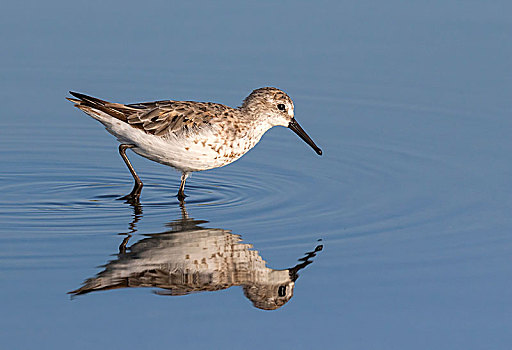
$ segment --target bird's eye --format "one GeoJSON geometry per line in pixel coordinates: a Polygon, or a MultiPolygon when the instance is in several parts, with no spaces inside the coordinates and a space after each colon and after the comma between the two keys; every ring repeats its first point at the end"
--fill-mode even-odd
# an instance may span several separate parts
{"type": "Polygon", "coordinates": [[[286,110],[286,108],[284,104],[278,104],[277,107],[279,110],[284,111],[286,110]]]}
{"type": "Polygon", "coordinates": [[[279,286],[278,290],[278,294],[281,298],[282,297],[286,296],[286,286],[279,286]]]}

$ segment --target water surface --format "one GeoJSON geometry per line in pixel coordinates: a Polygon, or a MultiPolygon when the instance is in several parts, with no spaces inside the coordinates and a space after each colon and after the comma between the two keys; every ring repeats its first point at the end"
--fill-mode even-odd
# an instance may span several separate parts
{"type": "Polygon", "coordinates": [[[0,68],[2,99],[0,139],[0,297],[2,304],[0,339],[6,348],[142,348],[241,348],[274,348],[411,349],[509,349],[511,344],[512,204],[510,189],[512,49],[507,35],[512,29],[510,4],[447,1],[424,4],[357,2],[260,2],[242,6],[235,2],[175,4],[160,2],[144,4],[92,2],[81,8],[59,1],[47,3],[6,3],[0,16],[3,50],[0,68]],[[219,102],[236,107],[253,88],[279,86],[293,98],[298,121],[325,153],[321,158],[290,131],[279,127],[268,132],[257,147],[231,166],[192,175],[187,184],[186,217],[176,198],[179,173],[128,153],[144,184],[140,209],[116,199],[130,191],[132,178],[118,155],[116,141],[96,122],[76,109],[64,99],[69,89],[124,103],[168,98],[219,102]],[[146,258],[153,259],[162,253],[159,267],[113,278],[116,288],[69,297],[84,281],[123,265],[118,271],[127,272],[146,258]],[[159,283],[163,266],[185,266],[186,251],[207,262],[210,273],[174,274],[174,279],[159,283]],[[255,307],[270,294],[287,301],[270,311],[255,307]],[[222,268],[212,268],[223,253],[230,257],[222,268]]]}

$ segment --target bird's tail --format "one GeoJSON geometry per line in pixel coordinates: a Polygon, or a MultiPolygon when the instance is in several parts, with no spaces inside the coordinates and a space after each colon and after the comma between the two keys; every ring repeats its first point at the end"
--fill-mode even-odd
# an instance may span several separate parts
{"type": "Polygon", "coordinates": [[[102,119],[108,116],[118,119],[122,121],[127,122],[127,112],[134,109],[122,104],[109,102],[90,96],[76,92],[69,91],[70,94],[77,98],[66,98],[75,104],[75,106],[94,118],[97,119],[102,119]]]}

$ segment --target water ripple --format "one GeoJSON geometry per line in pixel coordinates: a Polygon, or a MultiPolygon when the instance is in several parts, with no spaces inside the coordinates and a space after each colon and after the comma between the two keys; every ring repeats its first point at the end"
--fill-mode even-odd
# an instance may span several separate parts
{"type": "MultiPolygon", "coordinates": [[[[364,144],[343,144],[343,151],[330,157],[328,152],[320,162],[305,152],[288,158],[285,154],[295,152],[296,144],[281,146],[277,137],[270,137],[263,148],[272,149],[278,147],[285,155],[280,162],[271,162],[258,157],[221,169],[193,174],[187,182],[187,205],[200,208],[205,218],[228,217],[232,224],[240,223],[256,228],[280,225],[299,230],[303,227],[315,228],[314,235],[331,236],[336,239],[408,227],[438,219],[444,211],[455,212],[458,206],[445,204],[441,207],[424,197],[426,187],[437,192],[436,183],[429,183],[426,170],[433,166],[446,172],[445,177],[453,179],[457,175],[438,160],[421,154],[364,144]],[[417,181],[422,181],[422,193],[417,193],[417,181]]],[[[0,188],[3,196],[0,202],[1,216],[5,222],[12,224],[23,213],[26,225],[41,219],[56,227],[78,222],[84,225],[93,225],[108,222],[125,210],[125,205],[117,199],[130,191],[132,185],[130,175],[116,167],[97,166],[92,172],[78,171],[62,174],[51,172],[47,174],[2,174],[0,188]]],[[[179,174],[170,173],[165,167],[155,165],[137,169],[145,184],[140,201],[149,210],[168,215],[169,208],[177,208],[178,200],[174,197],[179,183],[179,174]]]]}

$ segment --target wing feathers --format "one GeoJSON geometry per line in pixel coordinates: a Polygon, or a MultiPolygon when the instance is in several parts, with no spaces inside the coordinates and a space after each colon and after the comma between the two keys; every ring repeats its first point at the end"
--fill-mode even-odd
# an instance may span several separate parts
{"type": "Polygon", "coordinates": [[[109,102],[83,94],[70,91],[70,94],[78,99],[67,98],[79,108],[86,112],[90,109],[95,109],[103,112],[113,117],[145,131],[146,133],[158,136],[163,136],[169,133],[179,133],[191,131],[196,131],[202,128],[210,128],[212,119],[219,117],[227,112],[236,112],[231,108],[220,104],[186,101],[174,101],[170,100],[131,104],[127,105],[109,102]]]}

